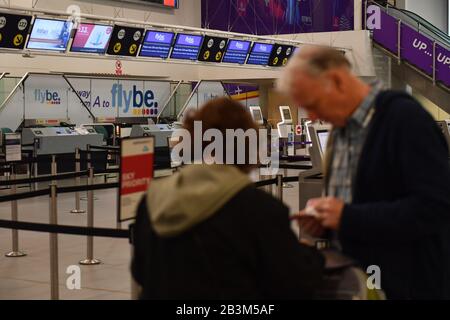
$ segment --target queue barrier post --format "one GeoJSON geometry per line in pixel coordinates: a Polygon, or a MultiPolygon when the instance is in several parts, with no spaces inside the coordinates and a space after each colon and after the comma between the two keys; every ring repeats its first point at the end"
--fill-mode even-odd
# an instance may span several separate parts
{"type": "MultiPolygon", "coordinates": [[[[101,263],[101,261],[94,258],[94,242],[93,236],[87,236],[87,258],[78,262],[81,265],[97,265],[101,263]]],[[[87,215],[88,219],[87,224],[88,227],[93,228],[94,226],[94,191],[89,189],[87,196],[87,202],[88,200],[87,209],[87,215]]],[[[89,171],[88,183],[91,187],[94,183],[94,170],[90,165],[88,172],[89,171]]]]}
{"type": "Polygon", "coordinates": [[[277,189],[277,198],[281,201],[283,201],[283,175],[278,174],[276,177],[277,181],[276,185],[277,189]]]}
{"type": "MultiPolygon", "coordinates": [[[[88,171],[92,166],[91,159],[91,146],[92,145],[88,144],[86,146],[86,151],[87,167],[88,171]]],[[[86,201],[88,200],[88,196],[87,196],[79,198],[82,199],[80,200],[86,201]]],[[[94,198],[94,200],[98,200],[98,198],[94,198]]]]}
{"type": "MultiPolygon", "coordinates": [[[[50,274],[51,296],[51,300],[59,300],[59,273],[58,250],[58,233],[49,233],[50,247],[50,274]]],[[[57,225],[57,186],[55,182],[50,185],[50,198],[49,223],[52,225],[57,225]]]]}
{"type": "MultiPolygon", "coordinates": [[[[70,212],[74,214],[81,214],[87,212],[84,210],[80,209],[80,194],[77,190],[77,192],[75,192],[75,209],[71,210],[70,212]]],[[[81,169],[80,158],[81,160],[80,153],[80,149],[76,147],[75,154],[75,170],[78,174],[79,173],[81,169]]],[[[80,185],[81,178],[76,176],[75,181],[75,185],[78,186],[80,185]]]]}
{"type": "MultiPolygon", "coordinates": [[[[11,257],[9,258],[18,257],[23,257],[27,254],[19,250],[19,241],[18,230],[14,229],[12,229],[12,251],[9,252],[4,255],[7,257],[11,257]]],[[[17,200],[13,200],[12,202],[11,200],[11,217],[12,221],[18,221],[18,205],[17,200]]],[[[11,174],[10,179],[13,180],[16,178],[14,165],[12,165],[11,168],[11,174]]],[[[11,193],[12,195],[16,194],[17,190],[17,185],[15,184],[11,186],[11,193]]]]}
{"type": "MultiPolygon", "coordinates": [[[[32,166],[33,168],[33,177],[36,178],[38,177],[38,169],[37,152],[39,140],[38,139],[34,139],[33,144],[33,156],[34,162],[32,166]]],[[[38,182],[35,182],[34,185],[34,189],[35,191],[38,190],[38,182]]]]}
{"type": "MultiPolygon", "coordinates": [[[[295,187],[291,184],[283,182],[282,186],[284,187],[282,188],[291,188],[295,187]]],[[[283,170],[283,174],[286,178],[288,175],[288,173],[287,168],[284,168],[283,170]]]]}

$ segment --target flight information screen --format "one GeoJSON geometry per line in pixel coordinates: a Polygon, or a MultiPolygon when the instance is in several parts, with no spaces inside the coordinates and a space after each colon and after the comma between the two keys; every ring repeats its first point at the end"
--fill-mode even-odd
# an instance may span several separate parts
{"type": "Polygon", "coordinates": [[[25,45],[25,41],[30,27],[31,21],[31,16],[19,15],[8,14],[0,12],[0,48],[19,49],[23,49],[25,45]]]}
{"type": "Polygon", "coordinates": [[[254,43],[250,54],[247,61],[247,64],[256,65],[261,65],[266,66],[268,65],[270,56],[272,52],[273,46],[272,44],[262,43],[254,43]]]}
{"type": "Polygon", "coordinates": [[[137,55],[142,39],[144,32],[143,28],[130,27],[115,25],[112,34],[108,47],[107,52],[108,55],[114,55],[135,57],[137,55]]]}
{"type": "Polygon", "coordinates": [[[174,37],[174,33],[170,32],[164,32],[148,30],[146,33],[143,44],[142,45],[141,50],[139,55],[145,57],[155,57],[164,59],[168,58],[173,41],[174,37]]]}
{"type": "Polygon", "coordinates": [[[101,54],[105,53],[112,33],[113,27],[105,25],[87,24],[83,23],[79,25],[79,26],[74,37],[70,51],[75,52],[80,52],[97,53],[101,54]]]}
{"type": "Polygon", "coordinates": [[[27,48],[30,49],[46,50],[59,51],[64,51],[66,50],[73,24],[71,21],[61,20],[55,20],[39,18],[36,18],[34,22],[31,34],[28,41],[27,48]]]}
{"type": "Polygon", "coordinates": [[[198,60],[204,62],[212,62],[219,63],[222,61],[228,40],[227,38],[217,37],[205,36],[204,38],[202,48],[201,46],[199,57],[198,55],[198,60]]]}
{"type": "Polygon", "coordinates": [[[199,35],[182,34],[178,34],[175,44],[172,50],[171,58],[177,59],[190,60],[197,60],[198,55],[202,42],[203,37],[199,35]]]}
{"type": "Polygon", "coordinates": [[[249,41],[230,40],[227,47],[224,57],[222,62],[228,63],[245,64],[250,47],[251,42],[249,41]]]}
{"type": "Polygon", "coordinates": [[[275,44],[270,57],[269,62],[269,66],[276,67],[278,67],[286,65],[288,61],[293,54],[294,47],[289,45],[285,45],[275,44]]]}

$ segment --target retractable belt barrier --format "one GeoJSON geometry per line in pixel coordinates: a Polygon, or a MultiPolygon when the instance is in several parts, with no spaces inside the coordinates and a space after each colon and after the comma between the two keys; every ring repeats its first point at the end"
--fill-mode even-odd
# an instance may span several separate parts
{"type": "Polygon", "coordinates": [[[55,225],[39,223],[24,222],[4,220],[0,220],[0,228],[29,231],[63,234],[74,235],[87,236],[130,239],[130,231],[123,229],[99,228],[82,227],[78,226],[55,225]]]}

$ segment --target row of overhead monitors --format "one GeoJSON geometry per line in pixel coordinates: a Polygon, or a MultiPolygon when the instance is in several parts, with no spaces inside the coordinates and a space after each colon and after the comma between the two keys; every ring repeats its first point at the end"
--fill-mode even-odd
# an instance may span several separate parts
{"type": "Polygon", "coordinates": [[[36,17],[12,14],[0,13],[0,48],[15,49],[22,50],[26,48],[32,50],[79,53],[134,57],[138,56],[143,57],[197,61],[219,63],[243,64],[276,67],[285,65],[296,48],[290,45],[256,42],[197,34],[179,33],[126,26],[88,23],[80,23],[75,31],[73,21],[36,17]]]}

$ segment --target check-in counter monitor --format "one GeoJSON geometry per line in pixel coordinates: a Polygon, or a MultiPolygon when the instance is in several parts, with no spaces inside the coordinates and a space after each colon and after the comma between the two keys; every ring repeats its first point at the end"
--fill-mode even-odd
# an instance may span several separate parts
{"type": "Polygon", "coordinates": [[[308,134],[311,140],[312,144],[309,148],[309,152],[311,157],[312,169],[300,173],[299,178],[299,204],[301,209],[305,208],[307,201],[312,198],[320,197],[323,192],[323,163],[325,156],[326,150],[331,129],[329,125],[311,124],[307,126],[308,134]]]}
{"type": "Polygon", "coordinates": [[[133,125],[131,130],[130,137],[155,136],[155,147],[167,146],[167,139],[172,136],[173,130],[172,125],[168,124],[150,124],[146,125],[133,125]]]}
{"type": "Polygon", "coordinates": [[[264,126],[264,121],[262,113],[260,106],[250,106],[249,109],[252,117],[255,122],[258,126],[264,126]]]}

